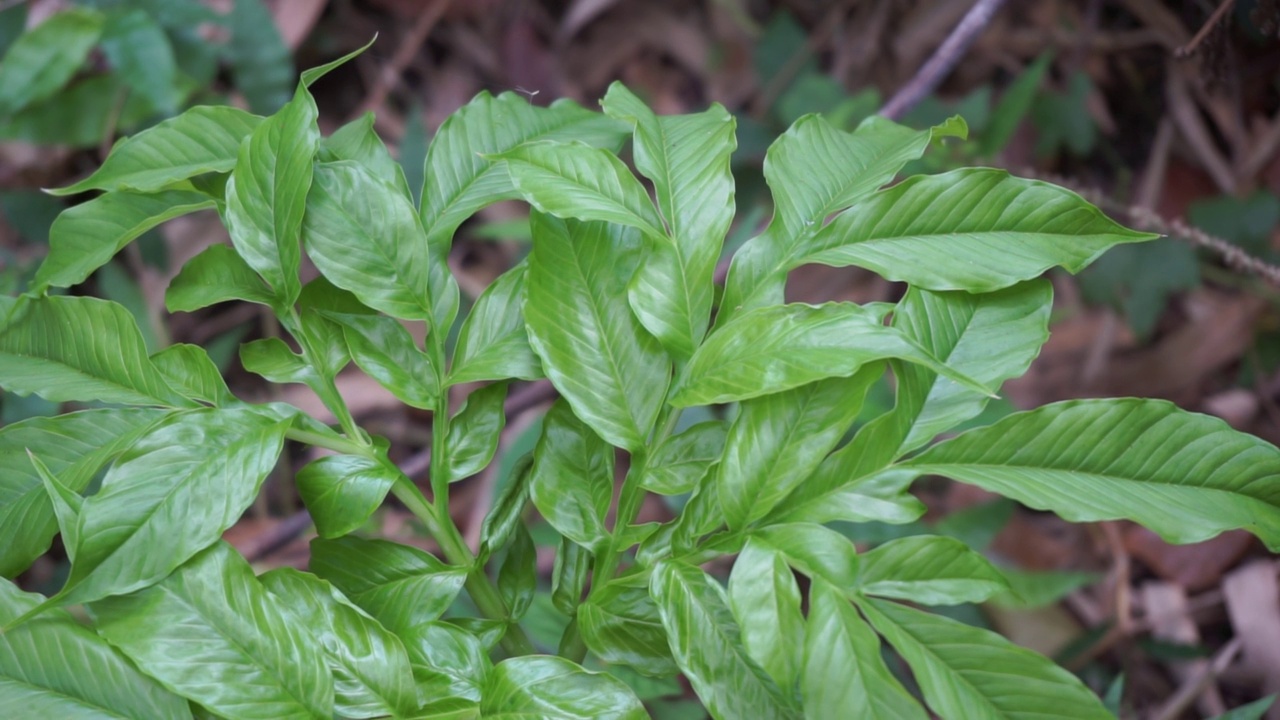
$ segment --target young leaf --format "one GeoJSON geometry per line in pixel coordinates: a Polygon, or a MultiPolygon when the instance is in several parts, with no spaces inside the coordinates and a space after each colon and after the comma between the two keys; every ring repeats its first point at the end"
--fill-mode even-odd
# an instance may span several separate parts
{"type": "Polygon", "coordinates": [[[1151,240],[1155,235],[1133,231],[1118,225],[1073,192],[1042,182],[1012,177],[1003,170],[970,167],[936,175],[916,176],[855,204],[797,249],[791,267],[813,262],[835,266],[855,265],[871,269],[885,277],[932,290],[994,291],[1036,277],[1052,266],[1061,266],[1074,274],[1115,244],[1151,240]]]}
{"type": "Polygon", "coordinates": [[[603,550],[610,536],[605,524],[605,517],[612,499],[614,484],[614,450],[576,416],[567,402],[560,400],[547,412],[530,472],[530,493],[533,503],[552,526],[563,535],[597,553],[603,550]]]}
{"type": "Polygon", "coordinates": [[[155,366],[166,378],[173,387],[187,397],[215,406],[231,403],[235,401],[220,372],[203,347],[180,342],[154,354],[150,358],[155,366]]]}
{"type": "Polygon", "coordinates": [[[858,614],[841,590],[820,579],[815,579],[810,587],[810,613],[806,625],[801,692],[807,718],[841,720],[851,717],[866,718],[870,720],[925,720],[927,716],[924,710],[891,673],[882,659],[880,643],[875,633],[858,614]]]}
{"type": "Polygon", "coordinates": [[[609,443],[632,451],[643,447],[661,405],[669,380],[669,365],[659,343],[643,329],[631,311],[626,298],[626,284],[637,262],[635,233],[615,225],[562,220],[536,212],[531,216],[534,242],[528,273],[524,311],[531,345],[541,359],[546,374],[583,420],[609,443]]]}
{"type": "Polygon", "coordinates": [[[629,289],[629,299],[640,321],[675,357],[688,358],[705,335],[712,303],[712,275],[734,213],[734,181],[730,169],[730,156],[736,147],[734,118],[718,104],[703,113],[659,118],[622,84],[615,81],[600,104],[606,113],[634,125],[634,153],[637,170],[654,183],[659,208],[670,230],[670,240],[653,243],[648,256],[639,269],[629,289]]]}
{"type": "Polygon", "coordinates": [[[360,117],[339,128],[321,142],[322,157],[325,161],[344,160],[355,161],[380,179],[393,185],[412,201],[412,197],[402,166],[392,156],[374,129],[374,113],[366,112],[360,117]]]}
{"type": "Polygon", "coordinates": [[[488,674],[483,688],[480,709],[483,717],[498,720],[517,720],[521,718],[536,717],[552,720],[576,720],[582,718],[597,718],[601,720],[639,720],[649,717],[641,703],[624,683],[607,674],[590,672],[564,658],[551,656],[522,656],[508,659],[499,664],[488,674]]]}
{"type": "Polygon", "coordinates": [[[298,623],[258,581],[248,563],[226,543],[218,542],[192,559],[159,584],[128,595],[101,600],[90,605],[100,633],[147,674],[217,714],[251,720],[259,719],[332,717],[334,710],[334,686],[323,648],[303,623],[298,623]]]}
{"type": "Polygon", "coordinates": [[[614,579],[594,590],[587,601],[577,606],[577,619],[584,642],[596,657],[612,665],[625,665],[648,677],[670,677],[680,671],[673,659],[659,611],[642,578],[614,579]]]}
{"type": "MultiPolygon", "coordinates": [[[[488,653],[476,636],[446,622],[428,622],[402,632],[401,636],[410,656],[413,674],[418,690],[424,697],[462,699],[477,702],[481,699],[481,687],[493,666],[488,653]]],[[[419,712],[413,718],[424,717],[419,712]]],[[[479,717],[465,714],[459,717],[479,717]]]]}
{"type": "Polygon", "coordinates": [[[543,377],[541,366],[529,343],[522,308],[527,265],[522,262],[501,275],[481,294],[466,317],[459,334],[448,380],[450,385],[474,381],[515,379],[534,380],[543,377]]]}
{"type": "Polygon", "coordinates": [[[664,560],[652,570],[650,591],[657,604],[674,658],[713,718],[798,718],[801,712],[782,693],[775,682],[757,665],[742,645],[739,627],[730,612],[724,590],[717,582],[699,568],[664,560]]]}
{"type": "Polygon", "coordinates": [[[925,505],[906,491],[917,476],[912,471],[894,470],[862,474],[846,472],[848,465],[857,461],[857,456],[844,451],[854,446],[847,445],[826,459],[812,475],[777,506],[765,522],[794,522],[825,523],[838,520],[849,522],[880,522],[899,524],[912,522],[925,513],[925,505]]]}
{"type": "MultiPolygon", "coordinates": [[[[171,693],[154,679],[140,672],[118,651],[67,613],[58,610],[0,634],[0,713],[5,717],[43,717],[76,720],[107,717],[179,720],[192,718],[187,700],[171,693]]],[[[0,580],[0,626],[6,625],[39,605],[45,598],[33,593],[25,593],[8,581],[0,580]]]]}
{"type": "Polygon", "coordinates": [[[1205,540],[1229,529],[1246,528],[1273,550],[1280,550],[1280,487],[1269,480],[1280,473],[1280,450],[1261,439],[1235,431],[1220,419],[1184,411],[1165,401],[1128,399],[1066,401],[1010,416],[992,426],[966,433],[902,464],[914,472],[941,474],[1000,493],[1031,507],[1051,510],[1074,522],[1127,518],[1154,530],[1169,542],[1188,543],[1205,540]]]}
{"type": "Polygon", "coordinates": [[[1067,719],[1112,718],[1096,697],[1074,676],[1037,653],[1014,645],[997,634],[887,601],[864,599],[857,604],[869,621],[903,657],[911,668],[928,705],[942,717],[1067,719]]]}
{"type": "Polygon", "coordinates": [[[111,192],[66,210],[58,215],[49,231],[49,253],[33,280],[33,291],[41,292],[48,287],[69,287],[84,281],[92,273],[111,259],[116,253],[145,232],[168,220],[200,210],[216,207],[214,199],[203,193],[184,190],[169,190],[151,194],[128,191],[111,192]]]}
{"type": "Polygon", "coordinates": [[[677,495],[690,492],[695,488],[699,481],[720,458],[724,450],[729,425],[723,421],[714,420],[697,424],[665,440],[650,456],[640,480],[642,487],[651,492],[666,495],[677,495]]]}
{"type": "Polygon", "coordinates": [[[799,678],[805,634],[805,623],[801,608],[800,591],[792,572],[781,553],[771,546],[751,538],[734,562],[728,588],[730,605],[740,627],[742,642],[751,657],[765,669],[785,693],[791,693],[799,678]]]}
{"type": "Polygon", "coordinates": [[[0,535],[8,538],[5,550],[0,555],[0,577],[15,577],[47,550],[59,527],[40,478],[28,457],[28,452],[38,457],[63,486],[75,492],[83,491],[102,468],[137,440],[138,436],[165,415],[165,411],[145,408],[121,408],[88,410],[51,417],[32,418],[0,428],[0,528],[0,535]]]}
{"type": "Polygon", "coordinates": [[[850,377],[829,378],[786,391],[744,401],[727,437],[724,453],[716,472],[721,505],[728,527],[737,530],[767,515],[775,505],[808,477],[842,438],[859,414],[867,389],[883,372],[882,364],[877,363],[856,372],[850,377]]]}
{"type": "Polygon", "coordinates": [[[538,578],[536,548],[527,528],[518,524],[507,547],[507,553],[500,567],[497,579],[497,587],[513,620],[518,620],[528,611],[535,592],[538,578]]]}
{"type": "Polygon", "coordinates": [[[312,541],[311,571],[332,583],[350,599],[393,632],[399,634],[416,625],[436,620],[453,602],[465,581],[467,572],[464,568],[450,567],[424,551],[388,541],[365,540],[349,536],[338,539],[317,539],[312,541]]]}
{"type": "Polygon", "coordinates": [[[401,640],[355,606],[326,581],[291,568],[279,568],[260,576],[259,581],[278,600],[291,622],[310,631],[323,647],[334,676],[335,711],[343,717],[366,718],[386,716],[409,717],[418,706],[409,657],[401,640]]]}
{"type": "Polygon", "coordinates": [[[263,338],[241,345],[239,352],[241,362],[245,369],[261,376],[273,383],[300,383],[314,386],[318,380],[316,370],[300,355],[293,352],[280,338],[263,338]]]}
{"type": "Polygon", "coordinates": [[[480,564],[487,562],[493,551],[506,545],[511,533],[523,522],[523,514],[528,500],[531,456],[527,454],[519,459],[508,480],[502,487],[490,510],[485,516],[481,526],[480,547],[477,557],[480,564]]]}
{"type": "Polygon", "coordinates": [[[857,589],[865,594],[906,600],[925,605],[949,605],[970,602],[982,602],[1010,588],[1003,575],[985,558],[958,540],[946,537],[922,535],[892,540],[862,555],[857,589]]]}
{"type": "Polygon", "coordinates": [[[48,191],[55,195],[70,195],[93,189],[155,192],[176,182],[211,172],[229,172],[234,168],[241,142],[263,122],[263,118],[229,106],[197,106],[117,143],[99,168],[87,178],[70,186],[48,191]]]}
{"type": "Polygon", "coordinates": [[[363,525],[383,501],[387,493],[402,475],[384,463],[366,457],[351,455],[337,455],[319,458],[306,466],[295,476],[298,492],[314,520],[318,534],[327,539],[342,537],[363,525]]]}
{"type": "Polygon", "coordinates": [[[808,576],[821,578],[840,588],[850,589],[857,586],[860,562],[852,542],[838,532],[824,526],[810,523],[773,524],[755,531],[751,537],[758,542],[779,551],[791,566],[808,576]]]}
{"type": "Polygon", "coordinates": [[[583,594],[590,576],[593,556],[589,550],[565,537],[561,536],[552,571],[552,586],[551,599],[553,606],[567,616],[572,617],[579,612],[579,606],[583,604],[583,594]]]}
{"type": "Polygon", "coordinates": [[[494,383],[471,393],[450,424],[448,437],[446,443],[450,450],[448,469],[448,483],[469,477],[483,470],[490,462],[496,452],[502,429],[505,424],[504,402],[507,394],[506,383],[494,383]]]}
{"type": "Polygon", "coordinates": [[[178,274],[170,283],[165,295],[166,308],[171,312],[190,312],[221,302],[240,300],[266,305],[272,304],[271,289],[264,283],[259,275],[229,246],[219,244],[210,246],[187,262],[178,274]]]}
{"type": "Polygon", "coordinates": [[[33,104],[50,97],[63,87],[81,67],[101,35],[105,19],[101,13],[85,8],[77,8],[56,13],[34,28],[20,36],[0,61],[0,117],[10,116],[33,104]]]}
{"type": "Polygon", "coordinates": [[[102,50],[113,70],[121,75],[132,91],[161,113],[167,115],[176,113],[181,97],[175,83],[179,74],[173,47],[159,22],[147,11],[140,8],[116,10],[108,14],[101,41],[102,50]]]}
{"type": "Polygon", "coordinates": [[[95,400],[112,403],[182,407],[194,407],[194,403],[175,391],[148,358],[145,343],[134,319],[124,307],[112,302],[86,297],[55,296],[35,298],[0,298],[0,388],[23,395],[34,393],[53,402],[95,400]]]}
{"type": "Polygon", "coordinates": [[[398,320],[382,315],[323,313],[325,317],[339,324],[352,358],[363,371],[402,401],[411,406],[426,409],[433,408],[440,392],[438,375],[429,358],[417,345],[410,333],[398,320]]]}

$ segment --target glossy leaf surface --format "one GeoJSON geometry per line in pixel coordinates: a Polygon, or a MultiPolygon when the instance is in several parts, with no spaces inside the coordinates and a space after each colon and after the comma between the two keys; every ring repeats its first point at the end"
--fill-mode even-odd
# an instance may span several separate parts
{"type": "Polygon", "coordinates": [[[626,578],[612,581],[593,591],[587,601],[577,606],[577,616],[583,639],[594,655],[607,663],[625,665],[645,675],[656,677],[668,677],[680,671],[673,659],[658,609],[646,586],[626,578]]]}
{"type": "Polygon", "coordinates": [[[752,538],[778,550],[791,566],[811,577],[819,577],[838,587],[851,589],[858,581],[859,558],[851,541],[836,531],[821,525],[809,523],[790,523],[766,526],[754,532],[752,538]]]}
{"type": "Polygon", "coordinates": [[[191,312],[216,303],[237,300],[242,300],[270,306],[272,299],[271,290],[256,273],[231,247],[224,245],[212,245],[188,261],[170,284],[165,295],[165,307],[172,312],[184,311],[191,312]]]}
{"type": "Polygon", "coordinates": [[[481,688],[493,665],[486,650],[476,636],[446,622],[429,622],[400,633],[410,656],[413,675],[420,693],[429,698],[456,698],[479,702],[481,696],[481,688]]]}
{"type": "Polygon", "coordinates": [[[723,452],[728,431],[728,424],[722,421],[708,421],[693,426],[667,439],[649,458],[641,483],[646,490],[665,495],[674,495],[691,492],[700,480],[720,458],[723,452]]]}
{"type": "Polygon", "coordinates": [[[402,401],[414,407],[428,409],[433,407],[439,395],[438,375],[429,358],[418,346],[406,328],[398,321],[387,316],[327,313],[325,317],[339,324],[348,349],[353,360],[363,371],[402,401]]]}
{"type": "Polygon", "coordinates": [[[214,406],[226,404],[236,401],[220,372],[205,349],[197,345],[178,343],[152,355],[150,359],[155,367],[164,375],[174,389],[189,398],[214,406]]]}
{"type": "Polygon", "coordinates": [[[385,464],[370,458],[352,455],[334,455],[317,459],[300,470],[296,477],[298,492],[315,522],[317,533],[324,538],[338,538],[362,526],[379,506],[400,475],[385,464]]]}
{"type": "Polygon", "coordinates": [[[474,475],[484,469],[494,457],[505,422],[504,402],[507,396],[506,383],[496,383],[473,391],[452,421],[449,428],[448,445],[451,450],[449,461],[449,483],[474,475]]]}
{"type": "Polygon", "coordinates": [[[579,419],[564,400],[558,402],[547,412],[530,472],[530,497],[544,518],[564,536],[596,552],[601,551],[610,537],[604,520],[612,498],[614,485],[614,450],[579,419]]]}
{"type": "Polygon", "coordinates": [[[556,656],[525,656],[508,659],[497,665],[485,680],[480,707],[483,717],[498,720],[515,720],[532,717],[554,720],[639,720],[649,716],[630,688],[610,675],[587,671],[571,661],[556,656]]]}
{"type": "Polygon", "coordinates": [[[982,602],[1010,588],[1001,573],[987,559],[958,540],[947,537],[921,535],[892,540],[861,555],[858,590],[866,594],[901,599],[925,605],[948,605],[969,602],[982,602]]]}
{"type": "Polygon", "coordinates": [[[728,585],[728,595],[731,608],[741,630],[742,643],[752,658],[788,693],[792,690],[800,676],[802,653],[805,643],[805,621],[801,609],[800,591],[790,568],[781,554],[773,547],[755,540],[749,540],[735,561],[728,585]]]}
{"type": "Polygon", "coordinates": [[[461,328],[448,380],[450,384],[488,380],[501,380],[510,378],[533,380],[543,376],[539,360],[530,346],[522,309],[527,266],[522,262],[501,275],[491,283],[476,301],[461,328]]]}

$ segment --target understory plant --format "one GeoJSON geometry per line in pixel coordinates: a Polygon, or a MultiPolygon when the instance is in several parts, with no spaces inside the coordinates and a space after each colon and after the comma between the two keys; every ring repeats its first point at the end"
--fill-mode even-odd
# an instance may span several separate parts
{"type": "Polygon", "coordinates": [[[1004,381],[1024,373],[1047,338],[1053,288],[1041,275],[1055,265],[1076,272],[1109,247],[1153,237],[1122,228],[1071,192],[992,169],[966,169],[891,182],[935,141],[966,134],[959,118],[922,132],[871,117],[850,134],[806,115],[771,145],[764,170],[775,203],[773,221],[735,254],[722,289],[713,280],[734,211],[735,121],[724,108],[660,118],[621,83],[611,86],[598,114],[567,101],[537,108],[516,94],[479,95],[440,127],[427,156],[421,206],[366,116],[322,138],[309,85],[337,63],[305,72],[291,101],[269,118],[228,107],[194,109],[118,143],[97,172],[61,192],[103,191],[58,217],[48,258],[25,295],[0,300],[0,385],[85,409],[0,428],[0,575],[15,578],[60,536],[71,566],[61,590],[48,599],[0,579],[0,717],[253,718],[646,718],[635,686],[682,675],[714,718],[1108,718],[1094,691],[1049,660],[993,634],[921,608],[982,601],[1008,589],[1000,570],[961,542],[938,536],[903,537],[862,553],[829,523],[910,523],[925,509],[908,491],[916,477],[943,475],[1079,521],[1129,518],[1180,544],[1242,527],[1280,549],[1280,450],[1212,418],[1149,399],[1078,400],[1045,405],[933,445],[934,438],[977,416],[1004,381]],[[140,233],[172,217],[214,208],[232,238],[190,259],[167,290],[168,309],[188,312],[233,299],[266,306],[292,341],[268,336],[241,347],[242,365],[270,382],[307,384],[337,421],[330,426],[283,402],[250,403],[233,396],[202,347],[179,343],[148,356],[132,316],[116,303],[59,292],[80,283],[140,233]],[[316,523],[309,570],[277,569],[259,575],[221,536],[252,503],[288,441],[330,451],[295,473],[296,489],[316,523]],[[449,515],[450,488],[494,461],[510,385],[546,377],[558,392],[532,454],[515,465],[470,547],[449,515]],[[532,253],[492,283],[460,319],[460,289],[446,261],[455,230],[484,205],[516,198],[531,205],[532,253]],[[350,362],[432,421],[429,484],[421,488],[389,459],[389,443],[358,426],[334,381],[350,362]],[[808,263],[864,267],[908,286],[898,303],[785,303],[787,273],[808,263]],[[435,552],[358,533],[389,494],[421,521],[435,552]],[[891,370],[897,394],[893,409],[855,428],[868,388],[891,370]],[[558,640],[535,645],[526,620],[537,598],[546,598],[564,623],[558,640]],[[549,588],[540,580],[531,528],[540,515],[558,535],[549,588]],[[681,509],[666,523],[636,521],[643,501],[655,493],[681,509]],[[304,252],[320,275],[303,284],[304,252]],[[638,176],[616,154],[627,145],[638,176]]]}

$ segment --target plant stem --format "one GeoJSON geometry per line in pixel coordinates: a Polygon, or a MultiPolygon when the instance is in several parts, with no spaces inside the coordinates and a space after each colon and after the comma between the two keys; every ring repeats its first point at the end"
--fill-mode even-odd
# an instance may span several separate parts
{"type": "Polygon", "coordinates": [[[289,428],[286,432],[286,438],[313,446],[328,449],[340,453],[375,458],[374,448],[368,445],[364,445],[344,437],[327,435],[297,428],[289,428]]]}

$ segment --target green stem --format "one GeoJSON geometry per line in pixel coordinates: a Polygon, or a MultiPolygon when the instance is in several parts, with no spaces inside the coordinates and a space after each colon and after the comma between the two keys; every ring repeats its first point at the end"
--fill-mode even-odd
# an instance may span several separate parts
{"type": "Polygon", "coordinates": [[[365,445],[340,436],[333,436],[296,428],[291,428],[286,431],[286,438],[302,443],[335,451],[335,452],[372,458],[376,457],[373,446],[365,445]]]}

